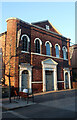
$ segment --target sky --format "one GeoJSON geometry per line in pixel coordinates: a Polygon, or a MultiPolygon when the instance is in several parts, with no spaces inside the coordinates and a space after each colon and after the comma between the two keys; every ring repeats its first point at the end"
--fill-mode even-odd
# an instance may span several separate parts
{"type": "Polygon", "coordinates": [[[56,28],[62,35],[68,38],[70,38],[72,43],[75,43],[75,2],[2,2],[2,6],[1,10],[2,15],[2,19],[1,22],[2,20],[1,26],[2,24],[2,29],[0,30],[0,34],[1,33],[7,30],[7,26],[6,19],[10,17],[15,17],[20,19],[24,21],[29,23],[41,21],[45,20],[49,20],[56,28]]]}

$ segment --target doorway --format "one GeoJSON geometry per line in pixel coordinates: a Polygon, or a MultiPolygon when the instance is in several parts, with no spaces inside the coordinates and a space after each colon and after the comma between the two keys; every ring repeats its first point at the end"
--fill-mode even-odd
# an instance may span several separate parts
{"type": "Polygon", "coordinates": [[[68,75],[68,72],[66,72],[65,75],[65,84],[67,90],[69,87],[68,75]]]}
{"type": "Polygon", "coordinates": [[[49,91],[54,90],[54,84],[53,75],[53,71],[50,71],[46,70],[45,72],[46,84],[46,91],[49,91]]]}
{"type": "Polygon", "coordinates": [[[24,91],[22,90],[28,88],[28,84],[29,80],[28,82],[29,76],[29,74],[27,70],[23,70],[25,71],[22,71],[22,85],[21,90],[24,91]]]}

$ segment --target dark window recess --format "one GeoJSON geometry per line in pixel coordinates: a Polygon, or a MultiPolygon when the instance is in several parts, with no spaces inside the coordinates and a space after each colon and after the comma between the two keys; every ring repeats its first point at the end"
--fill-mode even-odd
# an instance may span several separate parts
{"type": "Polygon", "coordinates": [[[24,36],[22,42],[22,50],[24,51],[28,51],[28,41],[26,36],[24,36]]]}
{"type": "Polygon", "coordinates": [[[40,44],[39,40],[36,40],[35,46],[36,48],[36,53],[40,53],[40,44]]]}
{"type": "Polygon", "coordinates": [[[56,46],[56,57],[60,58],[59,57],[59,49],[57,44],[56,46]]]}

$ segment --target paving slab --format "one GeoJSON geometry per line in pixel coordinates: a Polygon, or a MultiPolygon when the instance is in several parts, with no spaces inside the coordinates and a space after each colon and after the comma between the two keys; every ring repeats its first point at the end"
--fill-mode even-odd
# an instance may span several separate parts
{"type": "Polygon", "coordinates": [[[2,106],[2,108],[7,109],[5,110],[10,110],[19,108],[31,105],[36,104],[34,102],[30,101],[28,101],[28,104],[26,100],[20,100],[22,99],[18,100],[12,100],[10,104],[9,101],[5,102],[2,103],[2,105],[1,104],[0,102],[0,106],[2,106]]]}
{"type": "MultiPolygon", "coordinates": [[[[2,107],[7,110],[15,109],[18,108],[27,106],[39,103],[42,104],[43,102],[46,106],[48,103],[47,101],[51,101],[49,102],[53,101],[54,102],[49,104],[50,105],[51,104],[53,108],[54,107],[56,107],[52,105],[56,105],[58,102],[58,106],[62,105],[60,104],[64,105],[64,104],[61,100],[59,101],[56,100],[61,99],[68,98],[70,96],[71,97],[75,96],[75,90],[63,90],[65,91],[51,92],[52,91],[48,92],[43,93],[45,94],[42,93],[34,94],[35,100],[35,102],[29,101],[28,105],[26,100],[19,99],[18,101],[17,98],[15,102],[13,97],[12,99],[11,97],[12,102],[10,104],[9,102],[9,98],[2,99],[2,101],[0,98],[0,107],[2,107]]],[[[72,103],[76,102],[75,101],[75,99],[73,99],[72,103]]],[[[69,102],[69,98],[68,100],[65,100],[69,102]]],[[[72,104],[71,105],[72,107],[72,104]]]]}
{"type": "Polygon", "coordinates": [[[77,98],[77,97],[71,97],[73,98],[69,97],[67,98],[61,99],[52,101],[48,101],[41,103],[39,103],[39,104],[51,107],[62,109],[71,111],[76,112],[77,112],[76,107],[76,105],[75,101],[77,98]]]}

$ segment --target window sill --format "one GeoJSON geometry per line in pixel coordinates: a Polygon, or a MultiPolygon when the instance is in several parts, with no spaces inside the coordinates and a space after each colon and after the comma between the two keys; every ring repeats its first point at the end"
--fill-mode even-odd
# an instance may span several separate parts
{"type": "Polygon", "coordinates": [[[21,53],[29,53],[31,52],[25,51],[21,51],[21,53]]]}
{"type": "MultiPolygon", "coordinates": [[[[36,55],[49,57],[54,58],[61,59],[67,61],[68,61],[68,59],[60,58],[62,57],[57,57],[49,55],[43,55],[45,54],[31,52],[32,55],[33,54],[36,55]]],[[[29,55],[30,52],[26,51],[21,51],[21,53],[28,53],[29,55]]]]}

